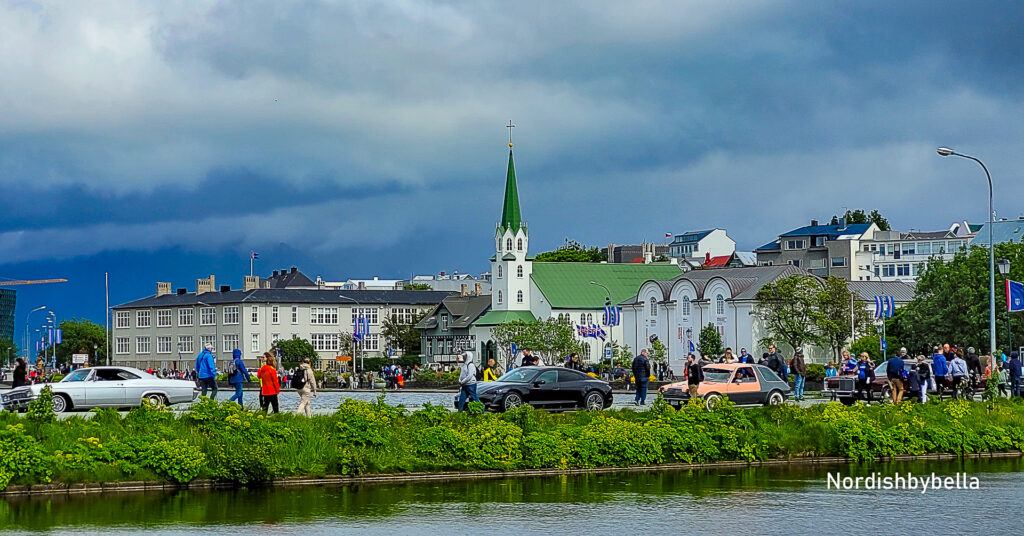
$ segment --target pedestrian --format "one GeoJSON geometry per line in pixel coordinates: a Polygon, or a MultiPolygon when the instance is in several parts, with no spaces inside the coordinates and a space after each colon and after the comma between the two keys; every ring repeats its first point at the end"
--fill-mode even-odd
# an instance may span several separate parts
{"type": "Polygon", "coordinates": [[[777,351],[777,347],[771,342],[768,347],[769,352],[765,360],[765,365],[776,373],[777,376],[783,381],[788,383],[788,376],[786,373],[786,366],[785,361],[781,354],[777,351]]]}
{"type": "Polygon", "coordinates": [[[969,377],[968,366],[963,356],[959,353],[954,353],[954,357],[950,364],[950,371],[953,380],[952,387],[954,399],[959,399],[963,395],[970,399],[974,396],[966,392],[969,388],[969,377]]]}
{"type": "Polygon", "coordinates": [[[860,361],[858,361],[856,374],[857,378],[855,383],[856,391],[856,399],[862,399],[862,393],[866,393],[866,400],[870,404],[872,397],[871,385],[875,378],[874,370],[871,366],[869,359],[869,355],[866,351],[860,354],[860,361]]]}
{"type": "Polygon", "coordinates": [[[729,346],[725,349],[725,353],[722,359],[723,363],[729,364],[734,363],[735,359],[733,355],[732,350],[729,346]]]}
{"type": "Polygon", "coordinates": [[[829,362],[825,368],[825,377],[837,377],[838,371],[835,362],[829,362]]]}
{"type": "Polygon", "coordinates": [[[261,409],[266,413],[269,407],[273,407],[273,413],[279,413],[279,406],[280,380],[275,358],[272,354],[267,353],[265,356],[265,364],[261,366],[257,374],[261,382],[261,390],[262,398],[261,409]]]}
{"type": "Polygon", "coordinates": [[[540,360],[535,356],[532,355],[532,351],[528,348],[524,348],[522,351],[523,356],[521,362],[521,367],[532,366],[537,366],[540,360]]]}
{"type": "Polygon", "coordinates": [[[924,355],[919,355],[917,358],[917,373],[921,384],[921,388],[919,400],[922,404],[927,403],[928,400],[927,393],[931,384],[931,380],[932,372],[925,360],[926,359],[924,355]]]}
{"type": "Polygon", "coordinates": [[[842,352],[842,358],[840,362],[841,370],[841,374],[846,375],[852,375],[857,374],[859,361],[853,356],[845,348],[842,352]]]}
{"type": "Polygon", "coordinates": [[[314,398],[318,396],[317,382],[308,357],[304,357],[298,369],[294,374],[291,385],[296,389],[300,397],[300,401],[296,410],[296,415],[304,415],[307,417],[312,417],[310,395],[314,398]]]}
{"type": "Polygon", "coordinates": [[[25,360],[20,357],[16,359],[16,365],[12,374],[12,388],[27,385],[26,377],[27,375],[27,365],[25,360]]]}
{"type": "Polygon", "coordinates": [[[973,390],[977,388],[978,379],[982,376],[983,370],[982,372],[981,360],[974,347],[968,347],[966,356],[965,357],[968,367],[968,372],[970,380],[970,385],[973,390]]]}
{"type": "Polygon", "coordinates": [[[906,348],[901,348],[897,354],[888,360],[886,371],[887,378],[891,393],[892,400],[895,405],[901,403],[905,388],[904,381],[904,377],[906,373],[905,366],[902,356],[906,356],[907,352],[906,348]]]}
{"type": "Polygon", "coordinates": [[[757,362],[757,364],[764,365],[766,365],[770,354],[768,352],[764,352],[761,357],[757,362]]]}
{"type": "Polygon", "coordinates": [[[906,395],[909,400],[916,396],[919,401],[922,401],[923,392],[927,390],[926,383],[922,382],[917,366],[913,366],[905,373],[907,374],[905,389],[906,395]]]}
{"type": "Polygon", "coordinates": [[[794,387],[794,399],[800,401],[804,399],[804,389],[807,370],[802,348],[798,347],[791,362],[791,367],[795,376],[794,387]]]}
{"type": "Polygon", "coordinates": [[[494,358],[488,358],[487,365],[483,373],[483,381],[488,382],[497,381],[502,375],[500,367],[498,367],[494,358]]]}
{"type": "Polygon", "coordinates": [[[689,354],[687,358],[686,371],[688,391],[691,400],[697,399],[698,395],[699,384],[704,380],[704,375],[702,367],[696,362],[693,354],[689,354]]]}
{"type": "Polygon", "coordinates": [[[234,389],[234,393],[229,399],[229,401],[236,401],[239,405],[244,407],[243,400],[243,382],[252,382],[252,378],[242,359],[242,352],[238,349],[233,349],[233,359],[231,364],[228,368],[228,382],[234,389]]]}
{"type": "Polygon", "coordinates": [[[939,346],[933,347],[932,364],[932,371],[934,379],[936,395],[941,402],[943,391],[948,385],[947,377],[949,373],[946,357],[941,351],[939,346]]]}
{"type": "Polygon", "coordinates": [[[631,370],[635,378],[636,391],[635,396],[635,405],[641,406],[645,405],[648,385],[651,374],[651,368],[648,353],[648,349],[644,348],[635,358],[632,363],[631,370]]]}
{"type": "Polygon", "coordinates": [[[1022,365],[1018,351],[1011,351],[1010,358],[1004,368],[1008,371],[1008,377],[1010,388],[1010,394],[1011,398],[1021,397],[1021,389],[1022,365]]]}
{"type": "Polygon", "coordinates": [[[566,363],[564,367],[574,370],[582,371],[585,370],[580,361],[578,352],[571,352],[569,359],[566,363]]]}
{"type": "Polygon", "coordinates": [[[215,401],[218,393],[216,363],[212,352],[214,348],[212,344],[207,343],[201,352],[197,355],[195,367],[201,388],[201,396],[207,396],[208,389],[212,391],[210,398],[215,401]]]}
{"type": "MultiPolygon", "coordinates": [[[[459,398],[457,406],[459,412],[465,411],[468,399],[472,399],[473,401],[480,402],[477,392],[477,368],[474,362],[474,355],[472,351],[465,351],[462,356],[463,360],[459,378],[460,390],[459,398]]],[[[526,362],[527,357],[524,355],[523,361],[526,362]]],[[[527,367],[532,365],[523,365],[527,367]]]]}
{"type": "Polygon", "coordinates": [[[744,347],[740,349],[740,354],[737,359],[737,362],[744,363],[753,364],[754,362],[753,356],[747,353],[747,351],[744,347]]]}

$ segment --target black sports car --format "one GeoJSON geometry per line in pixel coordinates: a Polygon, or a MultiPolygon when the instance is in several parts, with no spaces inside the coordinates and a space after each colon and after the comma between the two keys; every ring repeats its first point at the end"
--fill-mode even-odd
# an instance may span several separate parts
{"type": "MultiPolygon", "coordinates": [[[[527,404],[540,408],[551,409],[562,409],[581,408],[596,410],[611,407],[613,399],[612,390],[608,383],[581,372],[561,367],[535,367],[531,366],[518,368],[508,372],[495,382],[477,382],[477,394],[488,410],[505,411],[527,404]]],[[[458,404],[458,394],[454,403],[458,404]]]]}

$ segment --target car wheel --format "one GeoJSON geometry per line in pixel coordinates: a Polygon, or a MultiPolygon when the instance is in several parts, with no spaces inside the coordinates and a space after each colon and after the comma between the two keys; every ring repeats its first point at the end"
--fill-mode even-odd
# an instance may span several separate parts
{"type": "Polygon", "coordinates": [[[584,405],[585,409],[592,411],[596,411],[604,409],[604,397],[599,391],[591,391],[586,395],[584,405]]]}
{"type": "Polygon", "coordinates": [[[165,399],[162,395],[158,394],[151,394],[147,396],[146,395],[145,400],[151,405],[155,407],[160,407],[166,404],[165,399]]]}
{"type": "Polygon", "coordinates": [[[60,413],[64,412],[68,410],[70,406],[68,399],[62,394],[58,394],[53,396],[52,403],[52,408],[55,413],[60,413]]]}
{"type": "Polygon", "coordinates": [[[509,411],[517,408],[523,405],[523,400],[520,394],[515,392],[511,392],[506,394],[502,401],[502,407],[504,411],[509,411]]]}
{"type": "Polygon", "coordinates": [[[714,407],[720,402],[722,396],[716,393],[711,393],[705,396],[706,407],[709,411],[713,411],[714,407]]]}
{"type": "Polygon", "coordinates": [[[776,390],[770,393],[767,399],[767,405],[772,406],[778,406],[783,404],[785,399],[781,392],[776,390]]]}

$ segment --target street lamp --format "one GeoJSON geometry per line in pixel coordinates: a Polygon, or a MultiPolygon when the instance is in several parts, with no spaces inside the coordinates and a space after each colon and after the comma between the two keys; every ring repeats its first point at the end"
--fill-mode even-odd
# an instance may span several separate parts
{"type": "MultiPolygon", "coordinates": [[[[1012,338],[1010,308],[1008,303],[1006,315],[1008,344],[1008,351],[1012,351],[1013,345],[1012,338]]],[[[1008,259],[1004,258],[998,262],[998,268],[1000,273],[1004,278],[1004,282],[1008,277],[1011,262],[1008,259]]],[[[994,368],[992,372],[996,372],[994,368]]]]}
{"type": "Polygon", "coordinates": [[[29,321],[33,313],[38,311],[45,310],[47,306],[43,305],[30,311],[26,316],[25,333],[24,341],[25,345],[24,347],[26,363],[30,359],[29,346],[29,321]]]}
{"type": "MultiPolygon", "coordinates": [[[[604,285],[595,281],[591,280],[589,283],[593,285],[598,286],[604,289],[606,293],[606,307],[611,307],[612,303],[610,293],[610,291],[607,286],[604,285]]],[[[609,326],[609,347],[614,349],[614,339],[613,334],[614,326],[609,326]]],[[[614,354],[610,358],[610,371],[614,366],[614,354]]]]}
{"type": "Polygon", "coordinates": [[[989,192],[988,228],[990,267],[989,265],[990,285],[990,317],[989,321],[990,329],[990,355],[995,355],[996,349],[995,318],[995,290],[994,279],[995,271],[993,230],[994,224],[993,195],[993,188],[991,176],[985,164],[978,158],[964,154],[958,153],[947,147],[939,147],[936,152],[942,157],[955,156],[975,161],[981,166],[985,173],[988,181],[989,192]]]}

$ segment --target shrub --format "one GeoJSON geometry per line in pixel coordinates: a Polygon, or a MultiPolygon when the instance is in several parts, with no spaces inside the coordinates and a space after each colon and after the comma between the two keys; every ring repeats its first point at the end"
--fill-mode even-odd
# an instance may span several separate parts
{"type": "Polygon", "coordinates": [[[179,483],[187,483],[198,475],[206,460],[205,456],[198,447],[183,440],[163,440],[153,443],[146,451],[144,457],[145,463],[159,475],[179,483]]]}
{"type": "Polygon", "coordinates": [[[5,489],[12,481],[25,480],[30,483],[50,481],[53,458],[45,452],[34,438],[25,433],[23,425],[19,424],[5,426],[0,432],[0,490],[5,489]]]}

